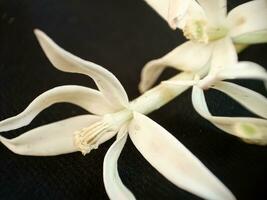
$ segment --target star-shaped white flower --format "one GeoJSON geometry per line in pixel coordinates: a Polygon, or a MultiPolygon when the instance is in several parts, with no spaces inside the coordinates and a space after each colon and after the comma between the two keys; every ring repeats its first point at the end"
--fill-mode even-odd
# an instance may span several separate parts
{"type": "Polygon", "coordinates": [[[226,0],[146,0],[170,25],[173,28],[180,28],[189,41],[179,46],[160,59],[153,60],[147,63],[144,68],[141,75],[141,81],[139,87],[140,91],[144,92],[152,86],[162,71],[167,67],[173,67],[179,70],[193,72],[207,68],[206,74],[214,74],[223,67],[228,66],[234,66],[238,60],[235,45],[246,45],[267,42],[267,0],[256,0],[248,2],[237,7],[231,10],[226,17],[226,0]]]}
{"type": "Polygon", "coordinates": [[[152,99],[160,98],[160,100],[167,99],[163,94],[158,94],[156,89],[147,94],[144,98],[140,97],[133,102],[129,102],[126,92],[120,83],[113,74],[100,66],[77,57],[64,50],[57,45],[41,31],[36,30],[35,33],[46,55],[54,66],[58,69],[67,72],[78,73],[87,75],[94,80],[99,90],[78,86],[61,86],[50,90],[40,95],[20,114],[0,122],[0,131],[3,132],[19,128],[28,125],[39,112],[55,103],[66,102],[80,106],[92,114],[82,115],[63,120],[33,129],[13,139],[7,139],[0,135],[0,141],[8,148],[15,153],[23,155],[42,156],[49,156],[63,154],[80,151],[84,154],[89,153],[92,149],[96,149],[99,145],[116,135],[116,140],[109,149],[104,159],[103,170],[104,183],[108,196],[112,199],[135,199],[134,195],[125,187],[120,178],[117,168],[117,161],[128,136],[129,135],[135,146],[151,165],[170,181],[177,186],[201,197],[207,199],[226,200],[236,199],[229,190],[182,144],[166,130],[140,112],[146,113],[151,110],[152,99]],[[151,102],[147,102],[149,98],[151,102]]]}
{"type": "Polygon", "coordinates": [[[142,72],[139,88],[142,93],[150,88],[163,70],[168,66],[173,67],[179,70],[191,72],[203,79],[198,81],[190,79],[186,80],[174,80],[165,82],[166,84],[174,86],[185,86],[194,85],[192,96],[193,105],[198,113],[219,128],[231,134],[239,137],[251,143],[262,144],[267,144],[267,123],[266,119],[267,115],[267,101],[265,97],[251,90],[235,84],[221,81],[227,79],[256,79],[263,80],[267,87],[267,74],[264,68],[252,62],[238,62],[236,50],[234,45],[238,44],[245,45],[257,43],[267,42],[267,4],[267,0],[257,0],[248,2],[235,8],[226,16],[226,0],[169,0],[165,1],[161,0],[146,0],[169,24],[173,29],[178,28],[182,29],[185,35],[190,41],[186,42],[163,57],[159,59],[148,62],[142,72]],[[265,119],[251,118],[243,118],[221,117],[212,116],[207,107],[203,93],[203,89],[209,89],[210,87],[222,91],[237,101],[246,108],[257,115],[265,119]]]}
{"type": "Polygon", "coordinates": [[[247,142],[256,144],[267,145],[267,98],[260,94],[254,91],[230,82],[223,81],[223,80],[238,79],[256,79],[265,81],[267,84],[267,73],[264,68],[252,62],[247,62],[243,61],[233,66],[224,67],[215,74],[209,75],[201,80],[185,81],[165,81],[164,83],[172,86],[193,85],[192,98],[193,105],[196,111],[203,117],[220,129],[226,132],[241,138],[247,142]],[[204,95],[203,90],[212,88],[222,92],[234,99],[244,107],[255,114],[263,118],[243,117],[229,117],[213,116],[209,111],[204,95]]]}

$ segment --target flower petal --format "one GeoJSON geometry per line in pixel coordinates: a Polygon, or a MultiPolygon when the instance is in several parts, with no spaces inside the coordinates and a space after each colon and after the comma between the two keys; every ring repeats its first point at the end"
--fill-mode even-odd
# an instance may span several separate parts
{"type": "Polygon", "coordinates": [[[142,93],[147,90],[154,84],[156,80],[162,72],[167,66],[173,67],[179,70],[190,71],[194,71],[198,70],[204,66],[208,61],[211,55],[211,50],[212,50],[211,46],[199,43],[189,41],[179,46],[161,58],[159,59],[153,60],[147,63],[144,67],[141,74],[141,81],[139,85],[139,89],[142,93]]]}
{"type": "Polygon", "coordinates": [[[226,0],[197,0],[197,1],[203,9],[210,23],[211,21],[214,26],[222,25],[221,24],[225,22],[227,10],[227,4],[226,0]]]}
{"type": "Polygon", "coordinates": [[[211,68],[209,73],[210,75],[215,74],[215,75],[220,71],[226,67],[228,66],[232,66],[238,62],[237,54],[234,46],[230,38],[226,37],[216,42],[214,47],[211,62],[211,68]]]}
{"type": "Polygon", "coordinates": [[[161,17],[167,21],[168,21],[169,5],[171,0],[145,0],[147,4],[155,10],[161,17]]]}
{"type": "Polygon", "coordinates": [[[205,13],[201,6],[194,0],[190,0],[190,2],[186,4],[186,0],[184,3],[183,1],[183,9],[179,9],[180,13],[177,13],[176,22],[175,20],[177,28],[183,29],[184,34],[187,31],[185,30],[188,25],[189,27],[192,22],[193,24],[198,21],[198,22],[202,22],[207,23],[208,21],[205,13]],[[181,12],[182,11],[184,12],[181,12]]]}
{"type": "Polygon", "coordinates": [[[192,86],[198,83],[198,80],[167,80],[169,81],[164,81],[161,83],[169,85],[170,86],[192,86]]]}
{"type": "Polygon", "coordinates": [[[184,19],[185,16],[191,2],[191,0],[145,0],[149,6],[151,6],[163,19],[167,21],[171,28],[175,29],[180,26],[178,25],[182,19],[184,19]]]}
{"type": "Polygon", "coordinates": [[[87,75],[93,79],[99,89],[107,99],[112,104],[118,108],[122,108],[128,105],[128,98],[126,93],[120,82],[118,80],[113,74],[104,68],[96,64],[82,59],[66,51],[53,42],[53,40],[49,38],[46,34],[39,30],[34,31],[39,42],[46,55],[54,66],[58,69],[67,72],[78,73],[87,75]]]}
{"type": "Polygon", "coordinates": [[[170,26],[172,29],[176,29],[177,27],[181,28],[185,25],[183,25],[181,23],[185,18],[187,14],[188,9],[190,8],[191,0],[169,0],[168,18],[168,22],[170,26]]]}
{"type": "Polygon", "coordinates": [[[241,61],[243,62],[239,62],[233,65],[229,65],[219,72],[218,77],[218,78],[222,80],[227,79],[255,79],[262,80],[266,82],[267,80],[267,71],[261,66],[255,63],[246,61],[241,61]]]}
{"type": "Polygon", "coordinates": [[[71,103],[79,106],[94,114],[104,114],[114,112],[115,110],[105,99],[101,93],[95,90],[88,88],[80,86],[60,86],[47,91],[39,96],[21,113],[13,117],[7,119],[0,122],[0,132],[6,131],[19,128],[28,125],[40,112],[53,104],[62,102],[71,103]]]}
{"type": "Polygon", "coordinates": [[[267,43],[267,30],[263,30],[261,31],[257,31],[249,33],[246,33],[233,38],[232,38],[234,43],[239,44],[239,45],[242,44],[252,44],[267,43]]]}
{"type": "Polygon", "coordinates": [[[196,86],[194,86],[193,89],[192,95],[192,99],[193,105],[196,111],[204,118],[208,120],[212,123],[217,127],[228,133],[236,136],[246,140],[247,141],[251,143],[265,145],[267,144],[267,120],[260,119],[256,118],[242,117],[224,117],[212,116],[208,109],[203,91],[203,90],[196,86]]]}
{"type": "Polygon", "coordinates": [[[267,118],[267,98],[260,94],[254,91],[244,87],[238,85],[233,83],[220,81],[213,86],[213,88],[225,93],[234,99],[249,110],[254,113],[264,118],[267,118]]]}
{"type": "Polygon", "coordinates": [[[79,150],[74,146],[74,142],[73,140],[75,131],[84,128],[100,119],[100,116],[88,115],[82,115],[80,116],[74,117],[53,123],[36,128],[29,131],[15,138],[11,139],[7,139],[1,136],[0,137],[0,141],[8,148],[12,151],[17,154],[23,155],[40,156],[50,156],[63,154],[75,152],[79,150]]]}
{"type": "Polygon", "coordinates": [[[127,131],[126,127],[124,127],[119,130],[118,136],[116,140],[111,146],[107,152],[104,159],[103,168],[103,176],[105,188],[108,195],[111,200],[118,200],[116,199],[125,200],[134,200],[135,198],[133,194],[128,190],[122,182],[119,176],[117,165],[117,162],[121,152],[126,142],[127,136],[127,131]]]}
{"type": "Polygon", "coordinates": [[[252,34],[252,37],[255,32],[262,31],[266,31],[267,29],[267,1],[265,0],[253,0],[255,1],[250,1],[239,6],[230,11],[227,18],[229,25],[231,29],[230,34],[234,41],[237,40],[238,42],[238,37],[244,35],[242,34],[247,34],[247,37],[249,37],[249,34],[252,34]]]}
{"type": "Polygon", "coordinates": [[[175,185],[194,194],[206,199],[227,200],[235,199],[231,192],[193,155],[189,150],[167,131],[159,125],[144,115],[138,113],[134,113],[134,118],[130,124],[129,131],[130,137],[136,147],[152,166],[156,168],[159,172],[175,185]]]}

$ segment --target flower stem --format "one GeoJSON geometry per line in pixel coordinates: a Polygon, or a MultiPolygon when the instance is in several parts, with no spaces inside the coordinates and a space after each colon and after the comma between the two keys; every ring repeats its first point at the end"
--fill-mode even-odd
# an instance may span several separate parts
{"type": "MultiPolygon", "coordinates": [[[[186,85],[182,86],[172,86],[162,83],[160,83],[160,84],[149,90],[134,100],[130,102],[130,109],[146,115],[158,109],[169,102],[173,99],[178,96],[190,87],[186,85]]],[[[202,69],[195,73],[189,72],[182,72],[175,76],[170,79],[168,79],[172,81],[177,80],[181,81],[184,80],[188,81],[189,80],[193,80],[197,74],[200,78],[206,75],[208,71],[208,67],[207,66],[202,68],[202,69]]]]}
{"type": "MultiPolygon", "coordinates": [[[[160,83],[159,85],[149,90],[131,102],[130,105],[131,109],[138,112],[145,114],[147,114],[153,111],[158,109],[179,95],[187,89],[189,88],[189,86],[173,87],[167,86],[166,84],[160,83]]],[[[191,80],[193,79],[193,75],[194,74],[190,73],[183,72],[173,77],[172,80],[191,80]]]]}

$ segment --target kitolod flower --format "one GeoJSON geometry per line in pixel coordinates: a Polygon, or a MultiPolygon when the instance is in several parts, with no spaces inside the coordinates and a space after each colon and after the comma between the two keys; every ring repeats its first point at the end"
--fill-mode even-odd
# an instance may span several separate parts
{"type": "MultiPolygon", "coordinates": [[[[0,136],[0,141],[8,148],[15,153],[23,155],[40,156],[51,156],[81,151],[84,155],[116,135],[116,139],[107,152],[104,159],[103,170],[103,178],[106,191],[110,199],[118,200],[127,199],[135,199],[134,195],[125,186],[120,179],[117,167],[117,161],[129,134],[129,136],[136,147],[149,163],[165,177],[174,184],[181,188],[205,199],[222,200],[230,200],[235,198],[231,192],[181,143],[165,129],[155,122],[144,115],[158,108],[162,103],[172,97],[171,92],[178,94],[181,90],[170,90],[163,92],[166,88],[162,84],[131,102],[129,102],[127,95],[121,84],[113,74],[100,66],[88,61],[82,59],[62,49],[40,30],[34,30],[38,40],[46,55],[54,66],[61,71],[84,74],[92,78],[96,84],[99,90],[74,85],[57,87],[46,92],[37,97],[22,113],[0,122],[0,131],[3,132],[19,128],[27,125],[44,109],[56,103],[65,102],[72,103],[85,109],[92,114],[81,115],[46,125],[31,130],[17,137],[10,139],[0,136]]],[[[184,73],[184,78],[193,75],[184,73]]]]}
{"type": "Polygon", "coordinates": [[[150,88],[154,83],[163,70],[167,67],[172,67],[182,71],[195,72],[205,67],[210,63],[210,67],[207,71],[207,74],[212,73],[223,66],[234,66],[238,60],[236,52],[238,48],[242,48],[248,45],[267,42],[267,0],[256,0],[245,3],[236,7],[227,14],[227,0],[146,0],[146,2],[160,14],[162,18],[166,20],[173,29],[178,28],[182,30],[185,36],[189,41],[179,46],[161,58],[148,62],[144,67],[142,71],[139,87],[140,91],[143,92],[150,88]]]}
{"type": "Polygon", "coordinates": [[[170,86],[193,85],[192,98],[193,106],[199,114],[220,129],[228,133],[238,137],[249,143],[263,145],[267,145],[267,98],[264,96],[254,91],[239,85],[229,82],[224,81],[222,80],[239,79],[251,79],[262,80],[267,84],[267,71],[262,67],[252,62],[247,62],[243,61],[238,63],[233,66],[228,66],[217,71],[207,76],[200,80],[197,74],[195,80],[185,81],[164,81],[164,83],[170,86]],[[210,88],[218,90],[226,94],[239,103],[244,107],[261,118],[247,117],[231,117],[213,116],[210,112],[207,105],[203,91],[210,88]]]}

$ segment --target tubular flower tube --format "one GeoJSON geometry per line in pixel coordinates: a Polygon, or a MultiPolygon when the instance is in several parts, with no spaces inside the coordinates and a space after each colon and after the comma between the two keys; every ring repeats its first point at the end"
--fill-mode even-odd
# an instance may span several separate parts
{"type": "Polygon", "coordinates": [[[245,61],[237,63],[236,65],[223,68],[215,74],[207,76],[201,80],[185,81],[166,81],[163,83],[172,86],[179,86],[191,85],[193,86],[192,97],[193,106],[198,113],[217,127],[226,132],[241,138],[242,139],[247,142],[262,145],[267,145],[267,98],[260,94],[254,91],[236,84],[224,81],[226,79],[258,79],[267,82],[267,73],[264,68],[254,63],[245,61]],[[229,96],[239,103],[244,107],[261,118],[243,117],[226,117],[214,116],[209,112],[203,90],[212,88],[222,92],[229,96]]]}
{"type": "MultiPolygon", "coordinates": [[[[40,156],[51,156],[81,151],[84,155],[116,135],[116,139],[107,152],[104,159],[103,168],[103,178],[106,191],[110,199],[135,199],[134,196],[121,181],[117,167],[117,161],[126,141],[128,134],[136,147],[149,163],[165,177],[175,185],[187,191],[206,199],[222,200],[229,199],[227,200],[236,199],[233,195],[221,181],[217,178],[182,144],[166,130],[158,124],[144,115],[160,107],[185,90],[188,86],[171,89],[162,84],[131,102],[129,102],[126,92],[120,83],[114,75],[102,67],[93,63],[77,57],[62,49],[40,30],[34,30],[40,44],[48,58],[55,67],[61,71],[84,74],[92,78],[95,82],[99,90],[78,86],[63,86],[52,89],[38,96],[22,113],[0,122],[0,131],[3,132],[19,128],[28,125],[39,112],[55,103],[66,102],[74,104],[83,108],[93,114],[82,115],[56,122],[33,129],[13,139],[8,139],[2,136],[0,137],[0,141],[8,148],[15,153],[23,155],[40,156]]],[[[189,73],[183,73],[172,79],[187,80],[194,77],[189,73]]]]}
{"type": "Polygon", "coordinates": [[[248,45],[267,42],[267,12],[267,0],[258,0],[250,1],[239,6],[230,11],[227,16],[226,4],[226,0],[146,0],[147,3],[159,13],[162,18],[166,20],[173,29],[178,28],[182,30],[185,36],[189,41],[179,46],[161,58],[153,60],[147,63],[142,70],[141,79],[139,86],[139,90],[143,92],[149,89],[154,83],[164,69],[168,66],[182,71],[195,72],[207,66],[211,66],[207,72],[208,75],[216,73],[224,66],[233,66],[238,62],[236,48],[241,49],[248,45]]]}

